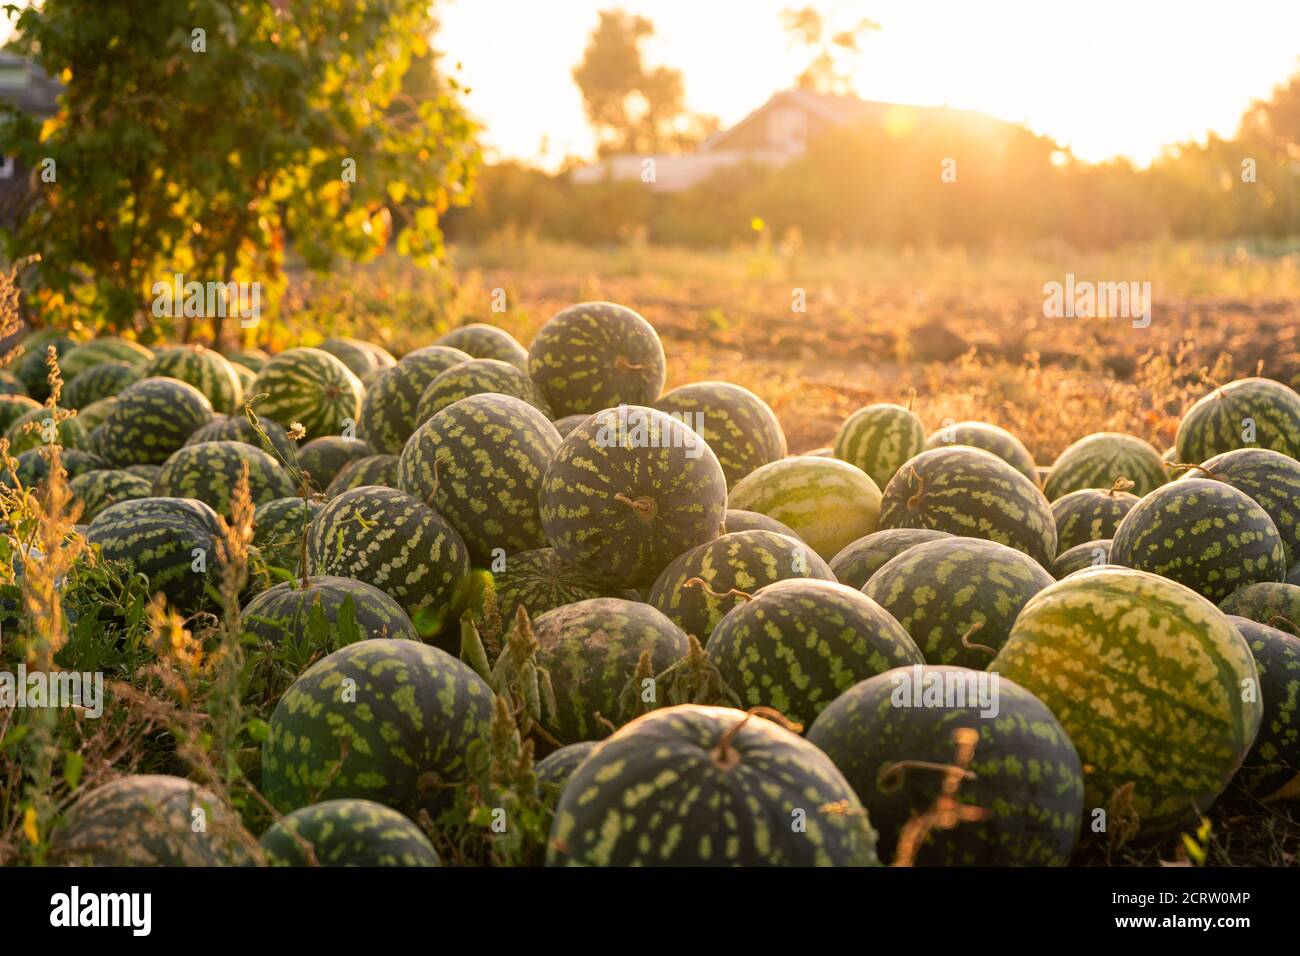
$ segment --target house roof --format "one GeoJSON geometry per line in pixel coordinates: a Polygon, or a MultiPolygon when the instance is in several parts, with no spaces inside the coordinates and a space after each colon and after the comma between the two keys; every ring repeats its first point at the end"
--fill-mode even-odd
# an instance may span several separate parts
{"type": "Polygon", "coordinates": [[[0,50],[0,100],[13,104],[23,111],[41,117],[53,116],[58,110],[57,98],[62,88],[61,84],[48,76],[38,65],[15,53],[0,50]]]}

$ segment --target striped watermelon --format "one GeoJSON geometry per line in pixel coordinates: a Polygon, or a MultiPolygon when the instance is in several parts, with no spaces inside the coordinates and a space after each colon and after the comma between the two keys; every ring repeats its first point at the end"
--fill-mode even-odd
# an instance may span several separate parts
{"type": "Polygon", "coordinates": [[[703,644],[725,614],[744,600],[744,596],[731,594],[733,590],[752,595],[759,589],[774,582],[791,578],[816,578],[833,582],[834,577],[827,565],[801,541],[768,531],[756,530],[729,533],[680,555],[665,568],[650,590],[646,600],[703,644]],[[697,578],[703,580],[708,588],[688,583],[697,578]]]}
{"type": "Polygon", "coordinates": [[[988,423],[975,421],[946,424],[927,438],[924,448],[929,449],[958,445],[983,449],[1006,462],[1037,485],[1039,481],[1037,468],[1031,454],[1021,441],[1009,431],[988,423]]]}
{"type": "Polygon", "coordinates": [[[444,408],[468,396],[486,393],[497,393],[514,397],[528,403],[549,419],[551,410],[526,373],[515,366],[495,359],[475,359],[451,367],[439,373],[421,395],[417,408],[416,421],[423,424],[444,408]]]}
{"type": "Polygon", "coordinates": [[[732,709],[685,704],[653,711],[626,725],[592,752],[576,771],[561,796],[548,843],[547,865],[608,866],[819,866],[876,865],[875,834],[850,786],[824,753],[800,737],[767,720],[732,709]]]}
{"type": "MultiPolygon", "coordinates": [[[[48,478],[50,470],[50,449],[43,447],[27,451],[18,456],[15,472],[19,483],[24,487],[34,487],[48,478]]],[[[91,453],[78,450],[64,450],[59,460],[67,478],[72,479],[95,472],[108,467],[106,462],[98,456],[91,453]]],[[[12,479],[6,470],[0,474],[0,485],[10,488],[12,479]]]]}
{"type": "Polygon", "coordinates": [[[309,438],[348,433],[355,427],[361,413],[363,388],[358,378],[338,359],[323,350],[309,348],[294,348],[279,354],[263,366],[256,378],[253,391],[258,399],[257,412],[287,427],[296,422],[303,424],[309,438]]]}
{"type": "Polygon", "coordinates": [[[829,562],[829,566],[837,581],[857,589],[862,589],[878,569],[894,557],[920,544],[952,536],[946,532],[926,529],[904,528],[893,528],[874,532],[856,540],[845,547],[829,562]]]}
{"type": "Polygon", "coordinates": [[[548,671],[555,694],[556,711],[543,717],[548,730],[562,743],[601,739],[634,717],[645,707],[663,703],[659,689],[630,686],[643,654],[648,654],[654,675],[665,670],[688,654],[688,636],[663,614],[647,604],[612,598],[594,598],[562,606],[539,615],[531,624],[538,643],[537,663],[548,671]]]}
{"type": "Polygon", "coordinates": [[[1160,834],[1183,825],[1198,810],[1204,812],[1228,783],[1255,739],[1262,711],[1258,700],[1243,700],[1243,681],[1257,682],[1256,667],[1244,639],[1221,611],[1186,587],[1156,575],[1128,569],[1100,568],[1076,573],[1037,594],[1022,611],[1007,642],[988,669],[1034,693],[1057,717],[1078,750],[1085,769],[1085,812],[1110,807],[1119,788],[1133,783],[1132,805],[1144,834],[1160,834]]]}
{"type": "Polygon", "coordinates": [[[570,433],[587,419],[589,415],[580,413],[557,419],[554,423],[562,438],[567,437],[570,433]]]}
{"type": "Polygon", "coordinates": [[[209,505],[219,514],[228,514],[232,496],[243,471],[247,469],[250,493],[254,506],[293,495],[295,490],[292,478],[269,454],[242,442],[216,441],[182,447],[164,462],[154,484],[154,495],[165,497],[195,498],[209,505]]]}
{"type": "Polygon", "coordinates": [[[394,598],[410,616],[420,634],[428,641],[438,636],[459,614],[468,595],[470,564],[464,541],[456,530],[428,506],[409,495],[393,489],[365,486],[348,491],[331,500],[314,518],[308,530],[307,555],[308,573],[353,577],[376,586],[394,598]]]}
{"type": "Polygon", "coordinates": [[[12,367],[14,373],[23,385],[27,394],[42,403],[50,396],[50,390],[48,381],[47,346],[53,346],[60,361],[67,353],[78,345],[77,341],[52,331],[50,336],[40,339],[30,336],[21,344],[24,350],[12,367]]]}
{"type": "Polygon", "coordinates": [[[83,473],[71,479],[69,485],[74,496],[82,505],[81,521],[90,523],[101,511],[118,502],[149,497],[152,493],[152,481],[122,470],[102,469],[83,473]]]}
{"type": "Polygon", "coordinates": [[[368,342],[352,338],[341,337],[328,339],[320,343],[318,348],[335,356],[361,380],[375,371],[393,366],[396,362],[395,358],[385,350],[368,342]]]}
{"type": "Polygon", "coordinates": [[[1076,545],[1060,553],[1054,561],[1050,569],[1053,577],[1059,580],[1077,571],[1092,567],[1099,567],[1110,563],[1111,539],[1099,539],[1076,545]]]}
{"type": "Polygon", "coordinates": [[[725,512],[724,521],[724,533],[754,530],[763,530],[786,535],[800,541],[799,535],[786,525],[774,519],[756,512],[730,508],[725,512]]]}
{"type": "Polygon", "coordinates": [[[867,406],[856,411],[840,426],[832,449],[821,449],[805,454],[815,456],[830,452],[836,458],[854,465],[871,477],[878,487],[884,488],[903,464],[925,449],[925,427],[916,414],[899,405],[882,403],[867,406]]]}
{"type": "Polygon", "coordinates": [[[726,614],[714,628],[705,648],[721,677],[746,707],[763,706],[775,709],[789,719],[807,727],[823,709],[856,682],[903,665],[924,663],[921,652],[908,634],[886,610],[858,590],[831,581],[795,579],[768,584],[726,614]]]}
{"type": "Polygon", "coordinates": [[[563,790],[571,777],[598,745],[596,741],[581,741],[558,748],[535,764],[534,770],[540,786],[549,806],[553,808],[563,790]]]}
{"type": "Polygon", "coordinates": [[[289,437],[284,427],[269,419],[259,418],[259,425],[266,438],[262,437],[244,412],[235,415],[214,417],[212,421],[194,431],[184,443],[188,446],[207,442],[224,441],[242,442],[271,455],[278,463],[292,463],[297,453],[295,444],[289,437]]]}
{"type": "Polygon", "coordinates": [[[680,553],[719,536],[727,504],[726,478],[714,454],[696,433],[664,413],[648,408],[621,405],[592,416],[563,440],[547,468],[540,491],[540,516],[546,538],[562,559],[579,566],[611,585],[636,588],[650,583],[680,553]]]}
{"type": "Polygon", "coordinates": [[[651,325],[635,311],[611,302],[586,302],[566,308],[551,318],[539,331],[529,350],[528,371],[557,417],[584,412],[593,413],[619,405],[650,406],[661,394],[666,375],[665,355],[659,337],[651,325]]]}
{"type": "Polygon", "coordinates": [[[154,358],[154,353],[147,347],[119,337],[107,336],[76,346],[60,356],[59,367],[64,382],[69,383],[90,368],[109,363],[123,363],[133,367],[143,367],[154,358]]]}
{"type": "Polygon", "coordinates": [[[359,487],[367,486],[398,487],[400,458],[396,455],[379,454],[367,457],[350,463],[342,468],[325,490],[325,498],[332,499],[346,491],[359,487]]]}
{"type": "Polygon", "coordinates": [[[1123,518],[1140,500],[1137,496],[1117,488],[1108,489],[1078,489],[1053,501],[1051,508],[1057,530],[1058,550],[1063,552],[1085,542],[1111,538],[1123,518]]]}
{"type": "Polygon", "coordinates": [[[474,560],[487,563],[498,551],[508,554],[546,545],[538,510],[538,492],[548,466],[562,440],[542,412],[515,397],[491,393],[471,395],[442,410],[418,428],[404,448],[399,463],[399,488],[432,506],[460,532],[474,560]]]}
{"type": "Polygon", "coordinates": [[[1285,579],[1285,583],[1300,585],[1300,562],[1299,562],[1290,568],[1285,579]]]}
{"type": "Polygon", "coordinates": [[[344,646],[309,667],[280,698],[269,720],[269,734],[261,750],[262,789],[269,802],[282,813],[322,800],[353,797],[374,800],[410,816],[425,810],[434,815],[451,803],[455,787],[468,775],[467,748],[488,738],[493,695],[487,683],[463,663],[439,649],[412,640],[372,639],[344,646]]]}
{"type": "Polygon", "coordinates": [[[104,456],[117,467],[139,464],[161,464],[184,445],[189,436],[213,419],[212,407],[207,398],[192,385],[170,378],[150,378],[132,384],[120,393],[116,404],[100,427],[103,431],[102,441],[96,444],[104,456]]]}
{"type": "Polygon", "coordinates": [[[254,536],[253,542],[269,566],[299,573],[303,538],[313,517],[324,507],[321,502],[292,496],[286,496],[264,502],[256,507],[253,520],[254,536]]]}
{"type": "Polygon", "coordinates": [[[1186,471],[1184,477],[1201,477],[1206,475],[1227,483],[1248,495],[1269,515],[1282,538],[1288,565],[1300,560],[1300,462],[1272,450],[1251,448],[1234,450],[1216,456],[1204,462],[1199,468],[1186,471]]]}
{"type": "Polygon", "coordinates": [[[881,492],[872,479],[860,469],[844,461],[806,456],[795,456],[761,466],[735,485],[729,499],[729,507],[764,514],[789,526],[824,560],[828,560],[853,541],[876,530],[880,512],[881,492]]]}
{"type": "Polygon", "coordinates": [[[1053,578],[1040,565],[1021,551],[983,539],[951,537],[916,545],[884,564],[867,583],[862,591],[897,619],[914,639],[929,663],[981,668],[988,664],[991,655],[1003,646],[1020,611],[1033,596],[1053,583],[1053,578]]]}
{"type": "MultiPolygon", "coordinates": [[[[19,418],[44,406],[32,399],[22,395],[7,394],[0,396],[0,432],[7,432],[8,428],[19,418]]],[[[68,405],[69,409],[76,406],[68,405]]]]}
{"type": "Polygon", "coordinates": [[[62,402],[67,408],[81,409],[102,398],[114,396],[141,377],[140,368],[125,362],[110,361],[91,366],[67,382],[61,397],[62,402]]]}
{"type": "Polygon", "coordinates": [[[1120,477],[1133,482],[1132,490],[1139,498],[1167,482],[1169,476],[1159,452],[1147,442],[1134,436],[1121,433],[1104,432],[1088,435],[1068,447],[1055,461],[1044,484],[1044,493],[1051,502],[1073,491],[1089,488],[1111,488],[1120,477]]]}
{"type": "Polygon", "coordinates": [[[956,749],[953,732],[963,727],[978,732],[968,770],[955,795],[961,805],[985,809],[985,818],[930,831],[914,854],[916,864],[947,866],[1058,866],[1067,864],[1077,841],[1084,808],[1084,772],[1072,741],[1050,710],[1029,691],[1005,678],[988,688],[997,694],[981,702],[977,690],[991,676],[959,667],[917,665],[884,673],[856,684],[824,710],[808,732],[808,740],[824,751],[848,780],[880,832],[880,853],[893,858],[899,846],[901,832],[912,817],[928,811],[939,799],[946,775],[933,768],[952,765],[956,749]],[[967,693],[943,694],[947,686],[967,693]]]}
{"type": "Polygon", "coordinates": [[[232,365],[224,356],[201,345],[185,345],[172,347],[158,353],[141,367],[139,377],[143,379],[162,377],[173,378],[193,385],[207,398],[217,413],[234,414],[242,409],[244,398],[239,377],[232,365]]]}
{"type": "Polygon", "coordinates": [[[1225,613],[1241,617],[1300,636],[1300,586],[1278,582],[1262,582],[1245,586],[1233,592],[1220,602],[1219,608],[1225,613]]]}
{"type": "Polygon", "coordinates": [[[1179,582],[1216,603],[1243,585],[1261,581],[1281,581],[1286,571],[1284,545],[1270,517],[1249,496],[1229,485],[1209,479],[1187,478],[1165,486],[1149,494],[1125,515],[1113,537],[1110,560],[1116,564],[1158,574],[1179,582]]]}
{"type": "Polygon", "coordinates": [[[310,476],[315,486],[321,489],[327,488],[340,471],[350,463],[371,457],[375,454],[374,449],[364,441],[335,435],[327,435],[307,441],[297,452],[297,462],[300,469],[310,476]]]}
{"type": "Polygon", "coordinates": [[[298,809],[275,822],[262,837],[260,843],[269,866],[374,867],[435,867],[441,865],[439,857],[423,831],[410,819],[382,804],[362,799],[336,799],[322,802],[298,809]]]}
{"type": "Polygon", "coordinates": [[[381,372],[367,388],[356,434],[381,453],[398,455],[419,423],[418,408],[424,391],[442,371],[472,359],[469,355],[457,349],[440,346],[431,346],[408,353],[394,366],[381,372]]]}
{"type": "Polygon", "coordinates": [[[270,360],[271,356],[265,350],[258,348],[247,348],[229,351],[224,354],[231,363],[241,366],[255,372],[259,371],[264,364],[270,360]]]}
{"type": "Polygon", "coordinates": [[[5,395],[26,395],[26,389],[20,380],[14,375],[6,369],[0,369],[0,396],[5,395]]]}
{"type": "Polygon", "coordinates": [[[473,323],[451,330],[436,341],[436,345],[460,350],[475,358],[493,359],[506,362],[526,372],[528,361],[528,352],[513,336],[501,329],[484,323],[473,323]]]}
{"type": "Polygon", "coordinates": [[[552,548],[543,548],[510,554],[502,559],[502,569],[495,572],[492,579],[498,613],[502,621],[513,622],[520,606],[524,607],[532,618],[561,606],[599,597],[635,597],[635,592],[611,588],[593,576],[561,560],[552,548]]]}
{"type": "Polygon", "coordinates": [[[1265,799],[1280,791],[1291,792],[1300,782],[1300,639],[1282,631],[1242,617],[1229,615],[1229,619],[1245,639],[1256,662],[1260,684],[1258,689],[1263,705],[1263,714],[1258,735],[1235,779],[1251,793],[1265,799]]]}
{"type": "Polygon", "coordinates": [[[117,405],[117,396],[109,396],[93,402],[79,409],[76,416],[83,427],[91,432],[91,445],[98,449],[97,441],[94,432],[107,418],[112,409],[117,405]]]}
{"type": "Polygon", "coordinates": [[[730,487],[760,466],[785,458],[788,449],[785,436],[777,417],[769,406],[751,391],[726,382],[708,381],[685,385],[668,392],[652,404],[655,408],[679,418],[701,436],[718,458],[730,487]]]}
{"type": "Polygon", "coordinates": [[[1180,422],[1176,438],[1178,461],[1186,463],[1197,463],[1237,448],[1253,447],[1273,450],[1293,458],[1300,458],[1300,395],[1282,383],[1264,378],[1247,378],[1228,383],[1200,399],[1188,409],[1180,422]]]}
{"type": "Polygon", "coordinates": [[[1049,504],[1036,485],[1005,462],[985,450],[962,446],[927,450],[904,464],[883,492],[880,515],[881,528],[922,528],[945,531],[955,535],[988,539],[1023,551],[1042,565],[1049,565],[1057,552],[1056,527],[1049,504]]]}
{"type": "Polygon", "coordinates": [[[244,606],[242,616],[245,629],[261,640],[272,644],[309,639],[313,631],[313,619],[319,616],[320,624],[328,629],[329,641],[326,646],[312,647],[317,652],[330,652],[357,640],[379,638],[418,640],[419,636],[409,618],[393,598],[372,585],[354,579],[335,576],[319,576],[282,582],[260,593],[244,606]]]}
{"type": "Polygon", "coordinates": [[[9,454],[16,456],[30,450],[40,448],[56,442],[68,450],[95,451],[90,433],[75,416],[56,421],[54,411],[45,406],[39,406],[24,413],[11,424],[4,434],[9,443],[9,454]]]}

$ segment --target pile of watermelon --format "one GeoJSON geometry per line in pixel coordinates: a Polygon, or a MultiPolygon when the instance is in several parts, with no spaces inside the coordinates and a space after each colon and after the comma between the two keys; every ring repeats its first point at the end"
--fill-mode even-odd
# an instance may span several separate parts
{"type": "MultiPolygon", "coordinates": [[[[1120,828],[1156,840],[1193,827],[1232,783],[1262,801],[1300,795],[1300,394],[1258,377],[1219,386],[1187,410],[1165,454],[1134,434],[1084,435],[1044,468],[1014,434],[985,421],[928,427],[909,407],[871,404],[849,415],[826,450],[791,456],[777,414],[753,392],[726,382],[696,382],[665,392],[666,358],[657,331],[632,309],[604,301],[568,307],[545,324],[529,348],[491,325],[466,325],[399,359],[373,343],[338,338],[273,354],[102,340],[80,344],[39,331],[24,343],[29,354],[57,346],[68,381],[60,401],[75,414],[44,430],[40,365],[4,383],[0,421],[28,479],[45,481],[43,442],[60,442],[94,551],[137,572],[186,615],[212,606],[220,537],[243,474],[254,499],[254,553],[264,569],[245,594],[245,628],[255,645],[307,647],[307,665],[275,701],[261,749],[260,786],[280,818],[259,842],[272,864],[440,865],[438,826],[508,718],[532,739],[552,821],[546,865],[1064,865],[1120,828]]],[[[239,861],[258,848],[175,844],[143,805],[167,805],[181,826],[200,793],[176,778],[139,776],[80,798],[56,847],[77,863],[239,861]]]]}

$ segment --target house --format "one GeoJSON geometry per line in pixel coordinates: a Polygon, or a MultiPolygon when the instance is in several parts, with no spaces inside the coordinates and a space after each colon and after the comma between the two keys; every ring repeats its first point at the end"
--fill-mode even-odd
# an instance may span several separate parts
{"type": "MultiPolygon", "coordinates": [[[[37,65],[14,53],[0,50],[0,101],[32,116],[42,119],[54,116],[58,109],[57,99],[61,88],[60,84],[46,75],[37,65]]],[[[31,202],[30,173],[16,157],[4,155],[0,150],[0,228],[12,228],[19,220],[31,202]]]]}
{"type": "Polygon", "coordinates": [[[853,95],[830,94],[795,88],[775,94],[767,102],[730,128],[711,135],[691,154],[646,156],[631,154],[614,155],[570,173],[574,184],[589,184],[611,179],[616,181],[643,179],[652,191],[667,193],[685,190],[732,166],[753,163],[776,167],[803,156],[813,139],[834,128],[878,122],[888,130],[906,133],[926,116],[967,117],[974,122],[999,124],[1003,122],[983,114],[940,107],[925,107],[867,101],[853,95]]]}

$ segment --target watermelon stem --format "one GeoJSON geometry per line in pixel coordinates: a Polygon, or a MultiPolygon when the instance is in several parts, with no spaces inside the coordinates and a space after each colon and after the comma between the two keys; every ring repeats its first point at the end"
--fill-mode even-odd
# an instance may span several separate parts
{"type": "Polygon", "coordinates": [[[631,363],[624,355],[619,355],[615,360],[614,364],[615,368],[621,371],[639,371],[654,367],[653,366],[644,364],[637,364],[631,363]]]}
{"type": "Polygon", "coordinates": [[[917,483],[917,487],[914,493],[907,501],[905,506],[910,509],[917,507],[924,495],[924,480],[915,467],[910,467],[910,473],[917,483]]]}
{"type": "Polygon", "coordinates": [[[1192,463],[1180,463],[1174,463],[1170,466],[1171,470],[1177,471],[1196,470],[1202,472],[1208,477],[1213,479],[1217,479],[1217,475],[1210,469],[1200,464],[1192,463]]]}
{"type": "Polygon", "coordinates": [[[960,640],[963,647],[973,650],[980,650],[986,652],[992,657],[997,656],[997,651],[990,646],[974,642],[969,640],[972,635],[982,628],[984,622],[977,622],[963,634],[960,640]]]}
{"type": "Polygon", "coordinates": [[[729,771],[740,763],[740,753],[730,746],[732,741],[749,720],[757,714],[772,720],[792,732],[799,733],[803,729],[801,724],[789,720],[780,712],[772,708],[760,705],[748,708],[744,717],[725,732],[717,745],[709,754],[719,770],[729,771]]]}
{"type": "Polygon", "coordinates": [[[958,764],[947,764],[929,761],[913,760],[901,760],[886,766],[878,773],[878,782],[883,785],[889,784],[891,779],[901,775],[903,770],[908,769],[932,770],[937,772],[957,774],[963,779],[978,779],[978,774],[971,770],[958,764]]]}
{"type": "Polygon", "coordinates": [[[704,579],[697,576],[687,580],[681,587],[698,587],[704,590],[711,597],[722,599],[730,597],[737,597],[747,601],[753,598],[752,593],[734,587],[725,592],[720,592],[713,590],[704,579]]]}
{"type": "Polygon", "coordinates": [[[1117,494],[1129,491],[1133,488],[1135,483],[1124,476],[1122,475],[1116,477],[1111,487],[1108,491],[1108,496],[1113,497],[1117,494]]]}
{"type": "Polygon", "coordinates": [[[644,523],[649,523],[657,516],[657,504],[654,498],[644,495],[638,496],[635,500],[620,491],[614,496],[614,500],[619,501],[631,507],[635,515],[644,523]]]}

